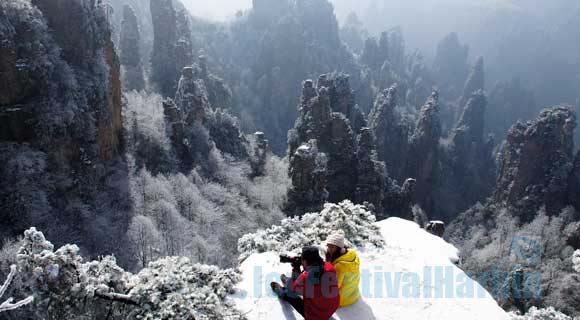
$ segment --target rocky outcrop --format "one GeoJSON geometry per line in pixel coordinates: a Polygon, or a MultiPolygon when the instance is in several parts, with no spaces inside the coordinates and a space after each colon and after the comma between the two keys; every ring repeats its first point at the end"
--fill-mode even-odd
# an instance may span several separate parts
{"type": "Polygon", "coordinates": [[[439,237],[443,237],[443,236],[445,232],[445,223],[442,221],[434,220],[436,221],[431,221],[425,226],[425,230],[430,233],[439,237]]]}
{"type": "Polygon", "coordinates": [[[324,74],[319,77],[317,86],[320,88],[324,87],[328,89],[330,98],[330,106],[332,111],[344,114],[349,119],[352,129],[356,132],[367,126],[367,121],[360,107],[356,104],[354,92],[351,88],[348,75],[341,73],[337,74],[324,74]]]}
{"type": "MultiPolygon", "coordinates": [[[[352,199],[360,203],[366,202],[374,207],[375,212],[379,217],[383,217],[384,195],[387,188],[386,183],[386,172],[384,163],[378,160],[374,135],[371,129],[364,127],[356,134],[347,116],[341,112],[332,112],[338,110],[351,113],[356,106],[352,92],[346,81],[349,78],[342,76],[331,78],[321,75],[316,86],[312,80],[304,80],[299,108],[299,116],[293,129],[289,131],[288,138],[290,165],[290,172],[309,173],[312,169],[299,167],[313,161],[305,162],[301,153],[296,151],[300,148],[307,150],[316,150],[316,155],[325,158],[324,170],[317,170],[316,174],[324,174],[324,179],[315,181],[325,181],[324,189],[329,193],[324,199],[333,202],[339,202],[345,199],[352,199]],[[293,160],[296,155],[301,156],[300,160],[293,160]]],[[[306,192],[302,184],[298,185],[293,184],[293,190],[303,190],[299,193],[293,191],[289,192],[290,203],[298,207],[313,207],[309,197],[295,196],[306,192]],[[307,205],[302,205],[299,201],[306,201],[307,205]]],[[[309,193],[320,195],[322,188],[309,193]]],[[[322,197],[318,196],[314,198],[321,201],[322,197]]]]}
{"type": "Polygon", "coordinates": [[[204,82],[197,77],[197,70],[192,67],[185,67],[179,80],[177,90],[175,94],[175,102],[182,115],[182,120],[188,125],[192,125],[197,122],[203,124],[206,122],[210,108],[209,101],[207,97],[207,91],[204,82]]]}
{"type": "Polygon", "coordinates": [[[173,95],[175,92],[178,76],[175,64],[175,49],[177,28],[176,21],[176,14],[171,0],[152,0],[150,3],[154,35],[154,41],[151,62],[151,78],[152,84],[158,86],[162,95],[166,97],[173,95]]]}
{"type": "Polygon", "coordinates": [[[214,108],[218,108],[227,109],[231,108],[233,101],[232,92],[228,85],[225,82],[225,81],[214,74],[210,72],[207,63],[207,57],[204,55],[200,55],[198,58],[198,64],[200,71],[200,78],[205,82],[208,93],[208,98],[211,104],[214,108]]]}
{"type": "Polygon", "coordinates": [[[254,138],[252,152],[250,158],[250,164],[252,172],[250,177],[253,178],[266,175],[266,166],[267,160],[271,152],[269,142],[266,138],[264,132],[254,132],[254,138]]]}
{"type": "Polygon", "coordinates": [[[336,203],[346,199],[352,198],[357,178],[356,171],[352,169],[356,167],[355,146],[356,137],[345,115],[333,112],[330,117],[330,120],[327,124],[328,131],[323,133],[318,140],[319,144],[319,149],[327,155],[328,159],[328,168],[327,173],[329,197],[330,202],[336,203]]]}
{"type": "Polygon", "coordinates": [[[372,130],[377,138],[376,142],[379,159],[385,162],[390,177],[401,181],[405,178],[405,166],[409,149],[409,133],[410,129],[395,110],[397,106],[397,85],[391,87],[383,91],[377,98],[373,108],[369,116],[369,126],[372,130]]]}
{"type": "MultiPolygon", "coordinates": [[[[211,137],[219,150],[232,156],[236,159],[245,159],[249,157],[249,142],[243,134],[239,127],[237,119],[226,110],[218,108],[211,111],[207,125],[211,137]]],[[[265,148],[267,145],[267,140],[261,142],[266,143],[265,148]]]]}
{"type": "Polygon", "coordinates": [[[376,38],[370,37],[365,40],[364,47],[361,57],[361,61],[370,68],[371,72],[377,72],[381,67],[387,58],[387,56],[382,53],[379,48],[376,38]]]}
{"type": "MultiPolygon", "coordinates": [[[[574,167],[570,176],[568,184],[568,200],[576,209],[576,210],[580,212],[580,150],[576,155],[574,163],[574,167]]],[[[578,235],[580,239],[580,232],[578,235]]]]}
{"type": "Polygon", "coordinates": [[[62,58],[82,77],[87,77],[97,89],[101,87],[102,94],[88,95],[87,102],[91,111],[95,112],[97,116],[98,144],[98,152],[101,159],[110,160],[120,152],[122,139],[122,113],[120,71],[120,65],[111,37],[111,30],[108,23],[107,8],[101,4],[90,3],[81,1],[71,1],[61,0],[55,1],[35,0],[31,2],[40,9],[55,40],[61,50],[62,58]]]}
{"type": "Polygon", "coordinates": [[[300,106],[300,116],[297,120],[295,128],[289,133],[289,156],[292,157],[298,147],[311,140],[316,140],[317,150],[325,154],[328,160],[326,175],[328,182],[329,201],[336,202],[347,199],[352,195],[356,184],[356,174],[352,169],[355,165],[355,135],[346,116],[342,113],[332,112],[331,101],[337,101],[336,92],[322,85],[329,83],[322,76],[317,87],[317,95],[309,99],[307,97],[312,94],[312,81],[305,81],[303,85],[303,95],[301,100],[305,103],[300,106]]]}
{"type": "Polygon", "coordinates": [[[438,45],[433,69],[435,75],[437,75],[440,88],[450,97],[455,98],[460,96],[466,79],[469,73],[467,61],[469,50],[468,46],[460,43],[458,35],[453,32],[444,37],[438,45]]]}
{"type": "Polygon", "coordinates": [[[474,65],[471,70],[464,87],[463,96],[468,97],[472,93],[485,88],[484,63],[483,57],[478,57],[474,65]]]}
{"type": "Polygon", "coordinates": [[[395,181],[387,177],[386,185],[386,189],[383,203],[384,211],[383,215],[378,215],[379,217],[394,216],[410,220],[413,220],[413,206],[417,203],[415,199],[417,188],[417,179],[409,178],[405,180],[402,186],[399,186],[396,181],[395,181]]]}
{"type": "MultiPolygon", "coordinates": [[[[484,122],[487,103],[485,96],[482,91],[477,91],[471,94],[455,128],[451,133],[447,144],[442,155],[443,164],[441,185],[437,196],[442,200],[438,206],[438,211],[452,213],[462,212],[478,201],[483,201],[492,193],[495,182],[495,162],[493,152],[495,143],[492,137],[484,138],[484,122]]],[[[445,216],[441,219],[450,218],[445,216]]]]}
{"type": "MultiPolygon", "coordinates": [[[[538,118],[532,121],[516,123],[510,130],[498,156],[499,174],[493,195],[483,204],[477,204],[458,216],[448,228],[447,237],[465,253],[464,269],[474,273],[497,266],[509,271],[493,281],[481,283],[488,288],[499,287],[506,288],[504,292],[494,294],[505,308],[516,307],[521,310],[543,303],[553,305],[578,288],[576,275],[567,264],[545,271],[545,261],[560,261],[564,255],[567,259],[579,245],[578,226],[579,212],[571,207],[578,195],[571,196],[577,164],[573,158],[573,135],[576,124],[576,115],[571,107],[557,106],[541,112],[538,118]],[[536,291],[539,286],[551,289],[534,299],[522,299],[522,292],[536,291]],[[540,284],[525,275],[542,275],[540,284]],[[558,276],[558,282],[548,275],[555,272],[558,276]],[[542,243],[551,243],[549,249],[540,247],[542,243]],[[527,288],[533,282],[534,289],[527,288]],[[511,256],[515,251],[516,259],[511,256]]],[[[559,308],[568,308],[573,314],[575,304],[565,301],[559,308]]]]}
{"type": "Polygon", "coordinates": [[[176,68],[182,68],[186,66],[192,65],[194,61],[191,30],[190,27],[190,16],[188,12],[183,8],[179,9],[176,9],[176,33],[175,56],[176,61],[175,62],[176,68]]]}
{"type": "Polygon", "coordinates": [[[377,155],[374,135],[371,129],[367,128],[363,128],[360,133],[357,140],[356,160],[357,162],[356,169],[357,182],[355,190],[355,203],[364,203],[365,201],[373,205],[375,212],[382,216],[383,209],[384,193],[386,181],[386,170],[384,162],[379,161],[377,155]]]}
{"type": "Polygon", "coordinates": [[[415,194],[415,198],[418,204],[427,212],[433,212],[434,205],[433,190],[438,182],[439,158],[439,141],[441,137],[441,125],[439,115],[439,95],[437,91],[434,91],[421,110],[415,130],[409,141],[409,152],[406,169],[407,176],[416,179],[417,189],[415,194]]]}
{"type": "Polygon", "coordinates": [[[167,130],[177,156],[181,163],[182,170],[187,171],[191,169],[195,162],[204,162],[213,146],[210,140],[205,126],[211,109],[207,98],[207,94],[203,80],[196,78],[197,73],[195,69],[191,67],[185,67],[182,72],[174,100],[166,100],[163,105],[165,117],[168,124],[167,130]]]}
{"type": "Polygon", "coordinates": [[[478,57],[475,63],[472,67],[469,75],[465,83],[462,96],[459,103],[459,107],[464,107],[471,95],[475,92],[479,91],[483,91],[485,87],[484,62],[483,57],[478,57]]]}
{"type": "Polygon", "coordinates": [[[194,164],[206,164],[209,151],[215,147],[222,152],[232,155],[235,159],[247,159],[249,155],[248,149],[249,143],[240,130],[236,119],[223,109],[212,109],[210,104],[206,87],[199,66],[183,68],[174,100],[168,99],[163,103],[165,118],[167,122],[167,130],[177,156],[182,165],[182,170],[189,171],[194,164]]]}
{"type": "MultiPolygon", "coordinates": [[[[233,35],[246,41],[231,41],[232,60],[227,62],[228,67],[223,71],[235,70],[235,74],[224,76],[236,92],[235,108],[243,109],[244,126],[258,129],[268,135],[273,151],[281,156],[287,152],[287,131],[292,128],[297,117],[296,106],[298,102],[296,94],[300,88],[301,81],[313,75],[337,70],[350,74],[349,85],[357,94],[357,100],[361,106],[367,107],[367,103],[360,98],[372,96],[364,91],[369,87],[362,84],[362,73],[352,54],[342,42],[339,36],[338,23],[330,0],[304,0],[298,1],[276,0],[255,0],[252,8],[232,31],[233,35]]],[[[355,132],[362,127],[352,122],[355,132]]]]}
{"type": "Polygon", "coordinates": [[[177,80],[182,68],[193,63],[191,39],[191,33],[189,29],[189,16],[184,10],[176,11],[172,4],[172,0],[150,0],[150,9],[152,17],[154,40],[151,61],[151,78],[152,84],[156,86],[159,91],[165,98],[173,95],[177,88],[177,80]]]}
{"type": "Polygon", "coordinates": [[[327,158],[325,154],[318,151],[316,140],[312,140],[307,143],[302,145],[295,150],[290,159],[289,175],[292,181],[292,185],[288,193],[288,200],[284,211],[291,216],[301,215],[310,212],[317,212],[328,199],[328,191],[326,190],[327,182],[327,158]]]}
{"type": "Polygon", "coordinates": [[[122,152],[122,137],[123,131],[122,108],[122,88],[120,66],[120,62],[113,42],[111,38],[111,31],[108,31],[103,50],[105,62],[107,66],[107,70],[106,74],[108,86],[105,101],[95,101],[98,116],[99,140],[99,154],[101,159],[106,160],[111,160],[122,152]],[[101,109],[104,102],[106,106],[106,110],[101,109]]]}
{"type": "MultiPolygon", "coordinates": [[[[44,33],[48,32],[47,27],[41,23],[36,29],[32,29],[26,36],[18,30],[29,28],[30,23],[21,15],[10,12],[11,3],[7,2],[6,7],[0,6],[0,126],[0,141],[8,141],[23,142],[33,140],[35,136],[35,112],[37,108],[29,102],[39,95],[47,95],[51,73],[47,71],[50,64],[57,65],[60,60],[58,56],[49,55],[49,52],[58,50],[56,44],[49,39],[43,38],[44,33]]],[[[31,18],[42,19],[41,12],[29,8],[31,18]]]]}
{"type": "Polygon", "coordinates": [[[519,215],[522,221],[528,221],[533,218],[540,207],[545,205],[548,214],[558,214],[562,208],[567,205],[567,195],[571,173],[574,167],[573,150],[573,136],[576,125],[576,115],[570,107],[560,106],[544,110],[536,120],[525,123],[519,122],[510,129],[506,141],[498,157],[499,167],[499,175],[493,198],[495,204],[513,209],[514,214],[519,215]]]}
{"type": "Polygon", "coordinates": [[[487,105],[487,101],[483,91],[479,90],[469,95],[465,108],[464,108],[457,125],[452,134],[451,139],[456,146],[463,143],[469,143],[477,145],[481,145],[484,133],[484,125],[485,113],[487,105]]]}
{"type": "Polygon", "coordinates": [[[120,39],[119,43],[120,51],[120,59],[122,67],[122,71],[123,85],[125,90],[143,90],[145,87],[144,75],[140,49],[140,32],[137,18],[132,7],[126,4],[123,8],[123,18],[120,33],[120,39]]]}

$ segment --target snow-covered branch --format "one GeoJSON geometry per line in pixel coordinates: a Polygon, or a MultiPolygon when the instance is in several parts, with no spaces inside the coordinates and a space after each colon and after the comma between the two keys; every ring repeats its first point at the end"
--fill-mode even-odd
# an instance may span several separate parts
{"type": "Polygon", "coordinates": [[[116,302],[133,305],[139,305],[138,301],[129,295],[127,295],[116,293],[109,293],[96,291],[95,296],[99,298],[116,302]]]}
{"type": "MultiPolygon", "coordinates": [[[[13,302],[13,298],[9,298],[0,305],[0,313],[6,311],[13,310],[30,303],[33,301],[33,297],[30,296],[22,300],[14,303],[13,302]]],[[[16,273],[16,265],[11,265],[10,272],[5,282],[0,289],[0,298],[2,297],[11,283],[16,273]]]]}

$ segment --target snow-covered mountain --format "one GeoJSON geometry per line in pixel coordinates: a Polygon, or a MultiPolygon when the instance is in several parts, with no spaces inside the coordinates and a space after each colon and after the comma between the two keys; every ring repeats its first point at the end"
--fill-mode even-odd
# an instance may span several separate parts
{"type": "MultiPolygon", "coordinates": [[[[498,306],[489,293],[454,264],[458,261],[458,250],[440,238],[426,232],[413,222],[397,218],[391,218],[377,223],[386,242],[385,248],[379,249],[372,247],[358,248],[361,260],[361,287],[362,299],[352,306],[339,309],[334,316],[335,320],[400,319],[410,320],[415,319],[483,319],[488,320],[509,319],[508,315],[498,306]]],[[[290,273],[289,265],[280,263],[277,252],[251,254],[239,267],[244,278],[238,285],[236,294],[231,297],[240,311],[246,315],[249,320],[276,319],[301,319],[300,315],[293,311],[292,307],[275,297],[268,286],[271,281],[279,281],[280,272],[290,273]]]]}

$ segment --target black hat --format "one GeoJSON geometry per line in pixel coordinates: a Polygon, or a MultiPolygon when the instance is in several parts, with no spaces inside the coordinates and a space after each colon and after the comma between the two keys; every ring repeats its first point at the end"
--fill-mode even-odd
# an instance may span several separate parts
{"type": "Polygon", "coordinates": [[[319,265],[323,264],[323,260],[319,252],[319,248],[315,246],[307,246],[302,248],[302,257],[308,264],[313,265],[319,265]]]}

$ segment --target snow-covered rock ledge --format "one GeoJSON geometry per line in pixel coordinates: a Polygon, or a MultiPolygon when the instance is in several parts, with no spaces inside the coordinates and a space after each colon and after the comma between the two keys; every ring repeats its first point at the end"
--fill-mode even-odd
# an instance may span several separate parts
{"type": "MultiPolygon", "coordinates": [[[[385,241],[384,249],[370,246],[358,249],[361,260],[361,291],[363,298],[350,307],[340,308],[333,319],[352,320],[383,319],[415,319],[419,320],[432,319],[459,319],[484,320],[509,319],[509,315],[501,309],[488,292],[452,263],[458,260],[458,250],[440,238],[426,232],[413,222],[397,218],[392,218],[376,223],[385,241]]],[[[277,252],[253,253],[240,264],[243,279],[237,286],[235,294],[230,297],[236,306],[249,320],[276,319],[302,319],[300,315],[294,312],[290,306],[282,302],[273,295],[269,287],[270,281],[278,281],[281,272],[289,273],[290,269],[289,265],[280,263],[277,252]]]]}

